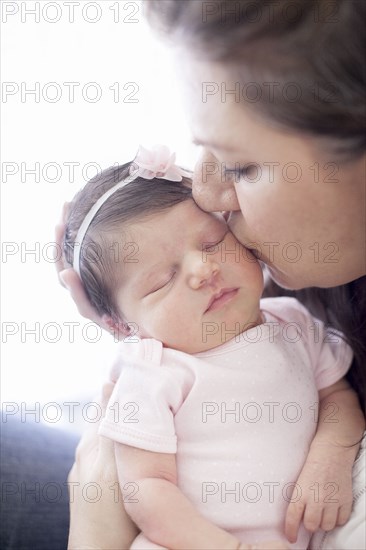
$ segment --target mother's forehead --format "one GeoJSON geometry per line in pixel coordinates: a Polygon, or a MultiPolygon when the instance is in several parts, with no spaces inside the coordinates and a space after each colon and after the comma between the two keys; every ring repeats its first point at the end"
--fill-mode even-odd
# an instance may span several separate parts
{"type": "Polygon", "coordinates": [[[270,83],[262,82],[254,82],[252,77],[248,76],[247,81],[238,72],[230,71],[221,63],[195,60],[185,53],[177,74],[181,82],[181,88],[192,135],[193,141],[205,147],[214,153],[232,154],[252,156],[258,153],[258,149],[268,149],[268,154],[282,154],[287,146],[299,145],[308,141],[308,135],[281,127],[274,119],[263,114],[259,96],[257,100],[251,100],[249,96],[261,87],[270,83]]]}

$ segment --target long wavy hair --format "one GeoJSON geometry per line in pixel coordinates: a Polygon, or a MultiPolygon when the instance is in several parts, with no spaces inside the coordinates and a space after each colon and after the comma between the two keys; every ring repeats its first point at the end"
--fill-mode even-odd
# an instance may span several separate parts
{"type": "MultiPolygon", "coordinates": [[[[366,49],[365,36],[366,4],[364,0],[290,0],[215,0],[208,2],[197,0],[144,0],[145,12],[152,26],[174,43],[180,42],[200,59],[224,63],[229,75],[232,70],[236,80],[247,82],[249,77],[261,87],[260,101],[250,104],[257,113],[286,127],[310,135],[323,138],[330,151],[337,154],[337,162],[360,158],[366,151],[366,110],[365,105],[366,77],[364,53],[366,49]],[[283,94],[281,84],[272,90],[266,85],[270,81],[285,85],[292,81],[301,91],[301,100],[290,102],[283,94]],[[274,92],[274,98],[268,95],[274,92]]],[[[366,380],[366,276],[339,287],[325,289],[310,288],[300,291],[288,291],[271,282],[266,289],[266,296],[295,295],[313,314],[342,331],[354,352],[354,360],[347,377],[359,396],[361,404],[365,412],[366,380]]]]}

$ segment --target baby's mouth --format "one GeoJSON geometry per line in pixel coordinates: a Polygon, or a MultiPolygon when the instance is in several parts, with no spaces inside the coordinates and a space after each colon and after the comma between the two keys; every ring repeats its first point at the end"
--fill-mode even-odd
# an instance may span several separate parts
{"type": "Polygon", "coordinates": [[[207,308],[205,311],[205,313],[219,309],[236,296],[239,289],[237,288],[225,288],[216,293],[212,296],[210,300],[207,308]]]}

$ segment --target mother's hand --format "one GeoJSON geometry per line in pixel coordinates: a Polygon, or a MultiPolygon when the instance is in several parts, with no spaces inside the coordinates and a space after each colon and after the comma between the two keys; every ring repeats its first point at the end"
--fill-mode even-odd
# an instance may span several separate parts
{"type": "MultiPolygon", "coordinates": [[[[58,253],[55,259],[55,263],[59,281],[69,292],[77,307],[80,314],[85,317],[96,323],[103,328],[110,331],[110,328],[99,314],[90,303],[80,279],[80,277],[71,265],[65,265],[64,256],[58,253]]],[[[71,203],[65,202],[63,207],[61,219],[55,228],[55,237],[58,250],[63,250],[63,242],[66,226],[66,221],[70,204],[71,203]]]]}
{"type": "MultiPolygon", "coordinates": [[[[68,478],[70,498],[70,525],[68,550],[97,549],[120,550],[130,548],[132,542],[139,532],[137,528],[125,511],[121,492],[119,486],[114,453],[114,442],[97,434],[99,423],[94,423],[83,436],[76,450],[76,460],[71,470],[68,478]]],[[[111,381],[103,386],[102,405],[103,416],[113,388],[111,381]]]]}

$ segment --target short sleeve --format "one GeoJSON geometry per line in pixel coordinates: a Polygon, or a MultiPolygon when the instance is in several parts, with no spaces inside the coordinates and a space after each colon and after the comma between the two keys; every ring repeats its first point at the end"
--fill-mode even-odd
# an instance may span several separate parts
{"type": "Polygon", "coordinates": [[[277,315],[284,321],[291,324],[295,323],[298,329],[298,332],[309,356],[314,375],[316,386],[318,391],[324,388],[331,386],[343,377],[349,369],[353,358],[353,353],[350,347],[345,341],[342,334],[334,329],[326,327],[323,322],[313,317],[307,309],[297,300],[293,298],[286,297],[272,299],[271,302],[276,302],[275,307],[271,311],[275,310],[277,315]]]}
{"type": "Polygon", "coordinates": [[[168,365],[163,365],[135,354],[134,357],[121,355],[121,363],[120,374],[108,404],[105,417],[102,422],[99,430],[100,434],[117,442],[155,452],[170,453],[175,453],[177,449],[177,439],[174,424],[174,415],[182,401],[182,393],[179,382],[179,378],[175,377],[173,372],[168,365]]]}
{"type": "Polygon", "coordinates": [[[353,358],[353,353],[350,347],[345,341],[341,333],[333,329],[326,329],[321,321],[315,319],[314,322],[319,324],[319,339],[321,339],[320,346],[312,345],[310,340],[309,348],[315,347],[313,351],[315,380],[318,391],[322,389],[330,386],[345,376],[351,365],[353,358]]]}

